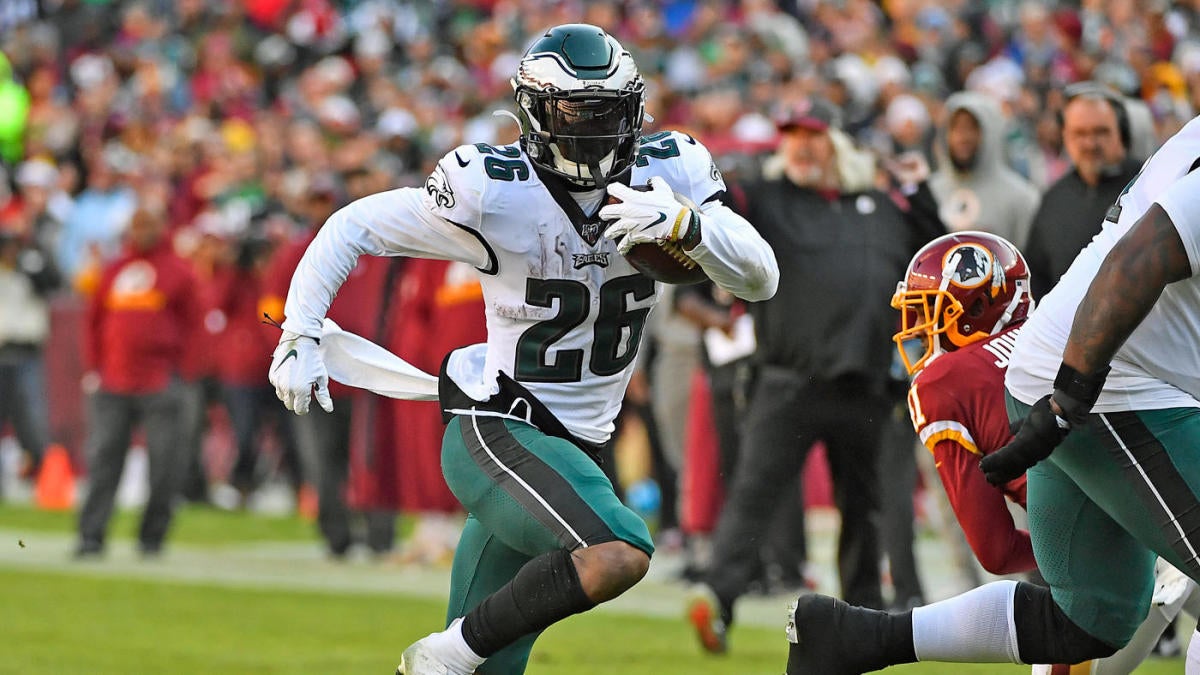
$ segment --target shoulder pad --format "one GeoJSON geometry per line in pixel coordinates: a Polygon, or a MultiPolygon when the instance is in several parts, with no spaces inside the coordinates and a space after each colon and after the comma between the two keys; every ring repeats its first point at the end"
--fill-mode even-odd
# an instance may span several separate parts
{"type": "MultiPolygon", "coordinates": [[[[955,359],[947,358],[963,352],[951,352],[942,355],[927,366],[914,378],[908,397],[908,407],[916,432],[923,443],[931,452],[940,440],[952,440],[977,455],[979,451],[971,430],[963,422],[969,417],[963,403],[970,398],[964,391],[964,381],[969,388],[970,374],[964,378],[962,372],[956,372],[950,365],[955,359]]],[[[966,368],[969,361],[959,360],[958,368],[966,368]]]]}
{"type": "Polygon", "coordinates": [[[479,149],[473,145],[462,145],[444,155],[424,183],[422,199],[426,207],[430,212],[458,225],[478,229],[481,212],[487,177],[482,169],[483,163],[479,149]]]}
{"type": "Polygon", "coordinates": [[[639,150],[634,169],[635,182],[644,183],[652,176],[660,176],[667,180],[674,190],[687,197],[697,204],[702,204],[715,198],[720,199],[726,188],[723,178],[707,148],[699,141],[690,135],[676,131],[662,131],[641,137],[639,150]]]}

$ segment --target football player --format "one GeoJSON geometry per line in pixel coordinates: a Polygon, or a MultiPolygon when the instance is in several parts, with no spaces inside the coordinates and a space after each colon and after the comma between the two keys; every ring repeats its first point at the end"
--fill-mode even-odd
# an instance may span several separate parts
{"type": "MultiPolygon", "coordinates": [[[[902,329],[894,337],[907,370],[913,379],[908,398],[909,413],[920,439],[934,455],[935,466],[966,539],[985,571],[999,575],[1027,572],[1037,568],[1029,533],[1014,524],[1005,497],[1026,508],[1026,479],[1024,475],[997,487],[989,484],[978,466],[980,458],[1000,449],[1012,439],[1003,399],[1003,383],[1017,336],[1033,305],[1028,267],[1021,253],[1007,240],[986,232],[965,232],[945,235],[929,243],[915,255],[891,303],[902,312],[902,329]]],[[[1165,564],[1151,612],[1131,643],[1110,658],[1093,660],[1069,669],[1074,675],[1127,675],[1148,655],[1165,626],[1175,618],[1195,586],[1165,564]]],[[[1067,673],[1068,666],[1038,666],[1034,672],[1067,673]]]]}
{"type": "MultiPolygon", "coordinates": [[[[1005,383],[1010,417],[1021,421],[1013,441],[980,461],[989,483],[1000,486],[1027,472],[1031,539],[1049,589],[1012,581],[999,581],[903,615],[856,608],[823,595],[801,598],[792,614],[788,673],[855,674],[910,661],[1070,663],[1108,656],[1128,643],[1145,616],[1153,594],[1156,554],[1196,581],[1200,575],[1200,458],[1195,449],[1200,440],[1200,303],[1200,161],[1200,120],[1190,121],[1154,154],[1108,212],[1104,226],[1024,326],[1015,346],[1005,383]]],[[[1188,650],[1186,672],[1200,675],[1200,641],[1195,633],[1188,650]]]]}
{"type": "Polygon", "coordinates": [[[620,595],[645,575],[653,547],[644,521],[619,501],[595,458],[608,440],[637,354],[643,326],[663,287],[637,272],[621,254],[638,243],[677,242],[716,284],[751,302],[773,296],[779,271],[772,251],[749,224],[722,203],[725,185],[707,150],[690,135],[665,131],[642,137],[645,85],[629,53],[599,27],[572,23],[550,29],[527,49],[514,80],[520,141],[509,145],[466,144],[444,155],[423,187],[398,189],[360,199],[332,215],[299,264],[286,301],[284,331],[269,376],[285,406],[306,414],[313,396],[325,410],[332,406],[317,342],[327,307],[359,255],[402,255],[467,261],[479,271],[486,307],[488,342],[452,352],[442,364],[439,399],[447,424],[442,451],[443,477],[469,514],[454,560],[446,629],[418,641],[402,653],[399,674],[523,673],[534,640],[549,625],[620,595]],[[626,186],[648,184],[650,191],[636,191],[626,186]],[[621,202],[602,206],[611,194],[621,202]]]}
{"type": "Polygon", "coordinates": [[[920,440],[934,455],[935,466],[970,547],[985,570],[1000,575],[1033,570],[1036,566],[1028,532],[1013,524],[1005,498],[1026,507],[1025,479],[1023,475],[997,488],[990,486],[978,468],[979,457],[1004,446],[1011,438],[1003,401],[1003,380],[1015,338],[1033,305],[1028,268],[1020,252],[1004,238],[981,232],[963,232],[942,236],[923,247],[914,257],[893,298],[891,306],[901,311],[901,330],[894,337],[907,371],[914,377],[908,395],[909,412],[920,440]]]}

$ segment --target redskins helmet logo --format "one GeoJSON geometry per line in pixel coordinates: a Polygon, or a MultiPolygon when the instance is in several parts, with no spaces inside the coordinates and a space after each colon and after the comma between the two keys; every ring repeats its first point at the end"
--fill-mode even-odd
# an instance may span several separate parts
{"type": "Polygon", "coordinates": [[[956,286],[967,289],[976,288],[986,283],[993,278],[995,265],[991,254],[987,249],[977,244],[969,243],[950,249],[947,253],[944,269],[944,273],[949,273],[951,283],[956,286]],[[953,269],[947,269],[947,265],[953,265],[953,269]]]}

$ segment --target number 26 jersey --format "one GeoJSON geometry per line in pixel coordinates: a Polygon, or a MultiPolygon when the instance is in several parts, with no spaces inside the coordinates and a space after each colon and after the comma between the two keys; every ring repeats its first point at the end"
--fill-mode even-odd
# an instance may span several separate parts
{"type": "MultiPolygon", "coordinates": [[[[495,380],[501,371],[527,387],[575,436],[597,444],[609,438],[634,364],[646,319],[662,291],[661,284],[637,272],[602,235],[606,224],[586,213],[560,180],[542,178],[519,146],[462,145],[443,157],[422,188],[403,188],[360,199],[333,215],[298,267],[288,298],[285,328],[301,334],[319,334],[319,323],[335,289],[360,253],[460,260],[478,269],[486,308],[488,343],[460,350],[448,363],[448,374],[472,399],[485,400],[499,389],[495,380]]],[[[702,241],[690,254],[711,277],[736,295],[752,299],[768,298],[778,274],[772,251],[751,226],[719,202],[726,187],[707,150],[691,137],[674,131],[645,136],[629,184],[645,184],[651,176],[661,176],[675,192],[698,204],[703,215],[702,241]]],[[[593,203],[603,202],[603,194],[596,193],[593,203]]]]}

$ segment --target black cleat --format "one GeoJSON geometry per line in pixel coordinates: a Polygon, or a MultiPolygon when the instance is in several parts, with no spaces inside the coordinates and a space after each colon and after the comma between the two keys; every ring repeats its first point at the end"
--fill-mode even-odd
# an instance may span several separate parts
{"type": "Polygon", "coordinates": [[[853,606],[841,600],[817,594],[803,595],[790,607],[786,632],[790,646],[786,674],[791,675],[857,675],[916,660],[912,645],[911,612],[895,614],[853,606]]]}

